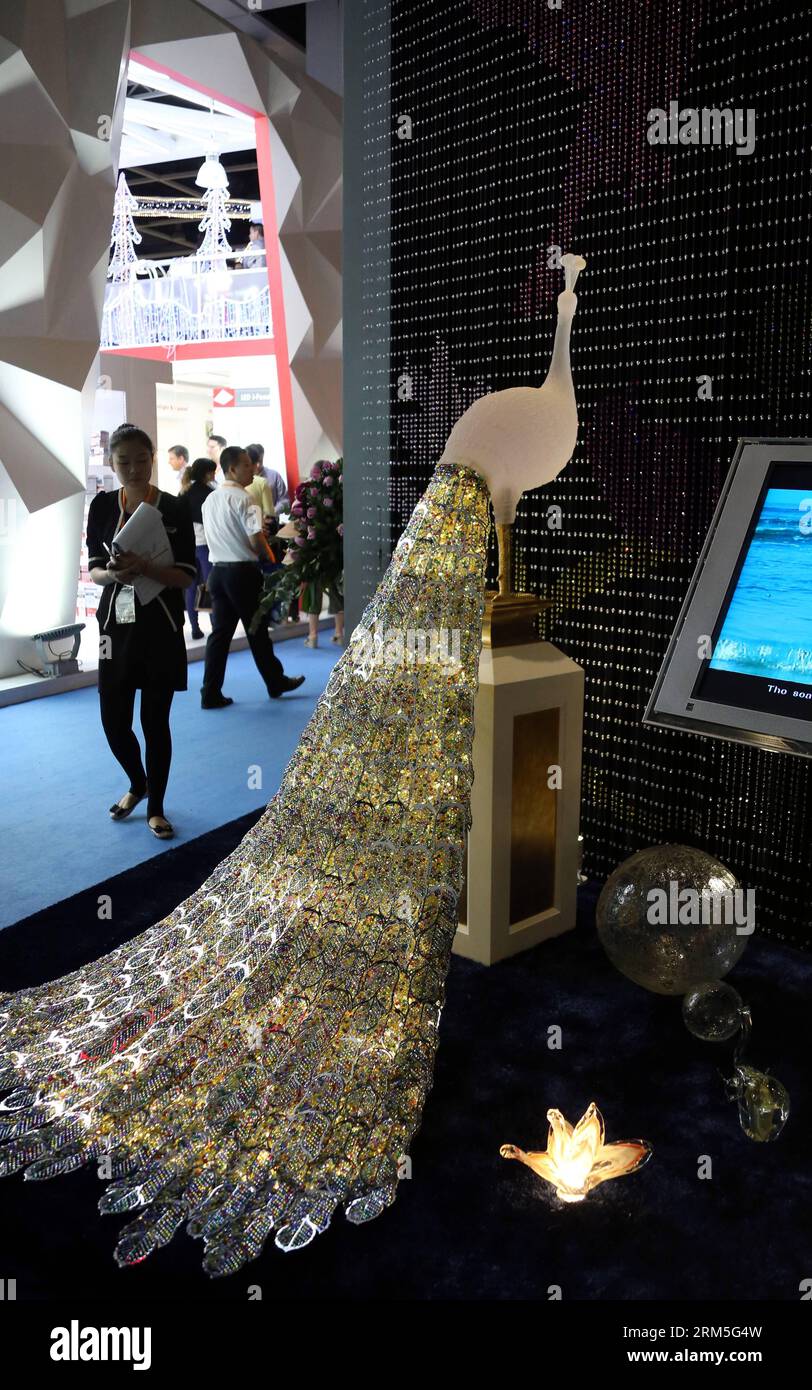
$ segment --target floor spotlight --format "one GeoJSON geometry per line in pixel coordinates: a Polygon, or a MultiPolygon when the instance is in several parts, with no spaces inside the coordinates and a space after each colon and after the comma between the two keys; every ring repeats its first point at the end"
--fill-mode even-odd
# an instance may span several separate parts
{"type": "Polygon", "coordinates": [[[43,666],[43,674],[50,676],[63,676],[73,674],[79,671],[79,665],[77,659],[80,643],[80,635],[85,627],[85,623],[76,623],[49,630],[33,635],[31,640],[35,642],[38,654],[43,666]],[[72,645],[70,651],[53,652],[52,643],[72,638],[72,645]]]}

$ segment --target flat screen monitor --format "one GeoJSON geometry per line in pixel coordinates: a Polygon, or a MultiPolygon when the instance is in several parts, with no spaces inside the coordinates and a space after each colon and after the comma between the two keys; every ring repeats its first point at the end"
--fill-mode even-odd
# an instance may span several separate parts
{"type": "Polygon", "coordinates": [[[770,749],[812,756],[812,441],[787,439],[740,441],[701,555],[644,718],[646,724],[684,728],[698,733],[751,743],[770,749]]]}

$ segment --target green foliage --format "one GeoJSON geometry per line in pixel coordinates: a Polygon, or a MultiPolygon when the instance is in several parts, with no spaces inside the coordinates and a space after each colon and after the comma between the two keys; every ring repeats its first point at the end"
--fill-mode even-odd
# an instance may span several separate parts
{"type": "Polygon", "coordinates": [[[291,523],[294,535],[286,538],[287,550],[283,568],[266,576],[263,596],[251,626],[254,631],[272,607],[278,606],[285,615],[298,594],[303,612],[319,612],[325,591],[340,607],[343,603],[343,459],[320,461],[313,465],[309,477],[299,484],[293,497],[291,523]]]}

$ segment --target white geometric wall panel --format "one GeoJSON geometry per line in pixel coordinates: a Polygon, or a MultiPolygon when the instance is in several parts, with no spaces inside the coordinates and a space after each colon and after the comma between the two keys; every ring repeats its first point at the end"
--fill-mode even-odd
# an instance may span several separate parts
{"type": "Polygon", "coordinates": [[[18,674],[18,661],[35,659],[26,634],[73,621],[82,523],[84,482],[114,196],[125,107],[127,63],[131,49],[233,100],[266,112],[270,122],[299,465],[302,473],[317,456],[341,451],[341,99],[305,74],[297,63],[231,28],[189,0],[0,0],[0,676],[18,674]],[[49,556],[47,584],[31,583],[31,554],[49,556]]]}

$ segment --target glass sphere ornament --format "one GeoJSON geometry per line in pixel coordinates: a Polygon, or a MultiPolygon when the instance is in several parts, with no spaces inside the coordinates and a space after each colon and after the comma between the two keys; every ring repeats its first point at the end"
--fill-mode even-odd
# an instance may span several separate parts
{"type": "Polygon", "coordinates": [[[688,1030],[694,1037],[707,1042],[722,1042],[731,1039],[741,1028],[743,1002],[741,997],[733,987],[721,981],[702,985],[685,995],[682,1005],[683,1019],[688,1030]]]}
{"type": "Polygon", "coordinates": [[[608,878],[599,897],[596,914],[598,935],[607,954],[617,970],[642,987],[659,994],[680,995],[724,977],[741,957],[753,928],[742,911],[743,894],[734,873],[706,852],[676,843],[641,850],[622,863],[608,878]]]}

